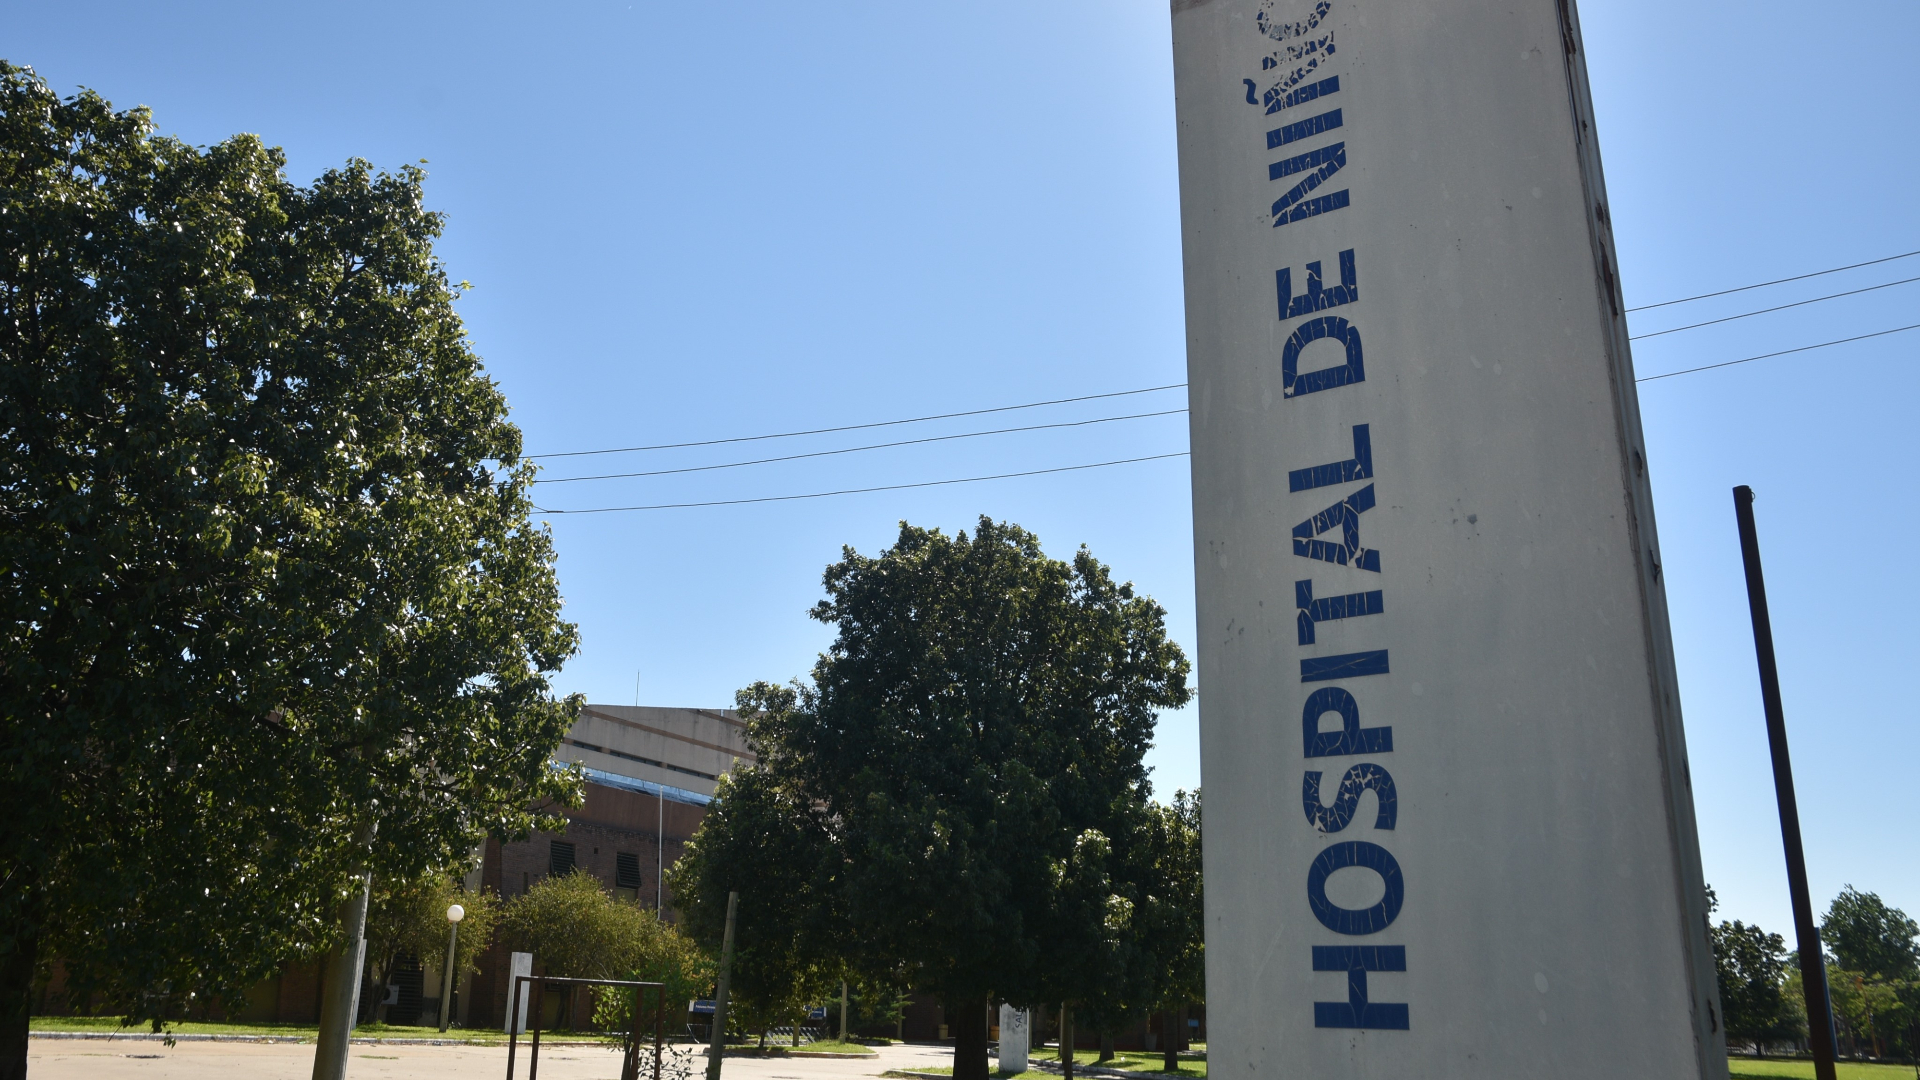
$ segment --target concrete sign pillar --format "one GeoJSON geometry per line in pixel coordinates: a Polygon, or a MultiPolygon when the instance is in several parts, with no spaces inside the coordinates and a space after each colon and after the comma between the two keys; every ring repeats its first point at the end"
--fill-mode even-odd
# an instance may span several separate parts
{"type": "Polygon", "coordinates": [[[509,978],[507,990],[507,1007],[509,1014],[505,1028],[507,1034],[524,1034],[527,1030],[527,1017],[534,985],[530,982],[520,989],[519,1005],[516,1013],[513,1006],[515,989],[521,976],[532,976],[532,953],[515,952],[510,955],[509,978]]]}
{"type": "Polygon", "coordinates": [[[1210,1068],[1233,1077],[1725,1077],[1726,1065],[1648,470],[1578,22],[1571,0],[1173,0],[1173,27],[1187,312],[1201,700],[1210,1068]]]}
{"type": "Polygon", "coordinates": [[[998,1067],[1001,1072],[1018,1073],[1028,1071],[1030,1019],[1028,1011],[1003,1004],[999,1009],[998,1067]]]}

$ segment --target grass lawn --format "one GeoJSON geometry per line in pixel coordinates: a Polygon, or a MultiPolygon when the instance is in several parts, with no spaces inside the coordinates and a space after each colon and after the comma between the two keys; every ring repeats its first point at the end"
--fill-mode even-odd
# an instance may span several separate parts
{"type": "MultiPolygon", "coordinates": [[[[1811,1080],[1815,1076],[1811,1060],[1769,1059],[1756,1059],[1744,1057],[1729,1057],[1730,1075],[1736,1080],[1774,1080],[1778,1078],[1794,1078],[1798,1080],[1811,1080]]],[[[1841,1061],[1836,1064],[1838,1080],[1909,1080],[1917,1074],[1912,1066],[1863,1063],[1841,1061]]]]}
{"type": "Polygon", "coordinates": [[[822,1040],[807,1043],[797,1049],[802,1053],[814,1052],[873,1055],[875,1051],[870,1047],[859,1043],[834,1040],[822,1040]]]}
{"type": "MultiPolygon", "coordinates": [[[[1036,1068],[1030,1068],[1024,1072],[1001,1072],[996,1068],[986,1076],[992,1076],[997,1080],[1060,1080],[1059,1072],[1042,1072],[1036,1068]]],[[[932,1072],[941,1076],[952,1076],[954,1071],[950,1065],[937,1065],[937,1067],[915,1068],[910,1072],[901,1072],[897,1070],[882,1071],[880,1076],[919,1076],[924,1072],[932,1072]]]]}

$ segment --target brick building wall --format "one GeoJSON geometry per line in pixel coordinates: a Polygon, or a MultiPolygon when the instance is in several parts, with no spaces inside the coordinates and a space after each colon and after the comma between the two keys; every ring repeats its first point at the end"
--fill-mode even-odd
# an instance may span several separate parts
{"type": "MultiPolygon", "coordinates": [[[[673,920],[673,896],[660,880],[660,867],[671,868],[707,811],[705,807],[589,781],[583,806],[571,812],[564,831],[534,834],[526,840],[504,843],[494,837],[485,844],[479,887],[496,891],[504,900],[518,896],[553,872],[555,840],[572,845],[573,866],[597,878],[608,891],[635,899],[650,909],[660,897],[668,920],[673,920]],[[637,888],[619,878],[619,855],[633,855],[638,865],[637,888]]],[[[464,1017],[466,1027],[503,1027],[508,1010],[510,948],[498,940],[479,960],[479,971],[471,980],[464,1017]]]]}

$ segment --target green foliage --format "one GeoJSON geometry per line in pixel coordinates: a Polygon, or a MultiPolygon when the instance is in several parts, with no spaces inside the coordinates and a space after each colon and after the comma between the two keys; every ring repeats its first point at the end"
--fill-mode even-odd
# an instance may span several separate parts
{"type": "Polygon", "coordinates": [[[377,881],[370,902],[366,928],[368,957],[376,985],[383,984],[397,959],[410,955],[435,966],[443,965],[451,927],[446,913],[456,903],[464,909],[456,944],[455,973],[472,973],[478,971],[478,959],[492,943],[502,904],[492,892],[465,892],[458,881],[441,874],[430,874],[418,879],[377,881]]]}
{"type": "MultiPolygon", "coordinates": [[[[824,574],[827,597],[810,614],[838,631],[806,686],[753,685],[737,696],[761,765],[736,776],[696,843],[709,867],[688,872],[678,893],[691,925],[710,937],[731,887],[753,896],[747,859],[720,852],[739,850],[744,830],[729,826],[725,805],[732,798],[761,800],[754,811],[791,823],[792,855],[776,854],[787,889],[777,896],[786,926],[805,928],[799,954],[843,957],[848,966],[937,993],[950,1004],[983,1005],[989,993],[1020,1002],[1106,999],[1116,978],[1130,988],[1120,998],[1145,999],[1154,963],[1141,955],[1145,910],[1163,903],[1151,885],[1149,788],[1142,763],[1159,710],[1186,703],[1188,662],[1166,635],[1162,608],[1119,582],[1083,548],[1070,563],[1045,558],[1034,535],[982,517],[972,537],[902,525],[894,546],[871,559],[850,549],[824,574]]],[[[968,1073],[984,1069],[984,1042],[965,1065],[968,1073]]]]}
{"type": "Polygon", "coordinates": [[[606,892],[597,878],[576,869],[568,874],[543,878],[524,893],[502,903],[501,935],[518,950],[532,953],[537,968],[546,975],[587,978],[619,978],[641,964],[643,945],[658,927],[654,913],[633,901],[620,900],[606,892]]]}
{"type": "Polygon", "coordinates": [[[1896,1055],[1912,1059],[1920,1055],[1920,943],[1920,926],[1902,910],[1890,907],[1875,893],[1859,891],[1848,884],[1834,900],[1821,923],[1821,939],[1833,956],[1828,965],[1829,988],[1838,1036],[1854,1053],[1879,1057],[1896,1055]]]}
{"type": "Polygon", "coordinates": [[[0,780],[11,824],[0,840],[0,1025],[23,1034],[29,974],[50,955],[64,959],[76,990],[100,994],[138,1018],[176,1014],[188,997],[228,1000],[290,958],[330,944],[335,910],[357,868],[404,880],[456,863],[485,833],[521,834],[535,822],[528,807],[576,797],[577,779],[547,764],[578,706],[553,699],[546,677],[576,648],[573,628],[561,621],[548,532],[529,523],[531,473],[502,397],[469,348],[434,244],[443,222],[421,206],[421,172],[378,173],[359,160],[299,188],[282,176],[283,156],[246,135],[203,149],[154,135],[145,111],[117,112],[91,92],[61,101],[30,71],[0,63],[0,518],[0,780]],[[354,839],[379,826],[370,851],[354,839]]]}
{"type": "MultiPolygon", "coordinates": [[[[666,1034],[673,1034],[690,1000],[709,994],[717,974],[713,959],[675,925],[654,919],[644,928],[637,946],[637,962],[619,978],[664,984],[666,1034]]],[[[607,987],[595,991],[594,1023],[611,1034],[608,1042],[624,1048],[632,1027],[633,991],[627,988],[607,987]]],[[[652,1029],[652,1013],[655,991],[648,990],[643,1000],[642,1031],[652,1029]]]]}
{"type": "Polygon", "coordinates": [[[721,780],[716,799],[684,854],[669,874],[670,889],[680,902],[686,929],[717,955],[723,938],[727,893],[739,891],[728,1020],[736,1030],[753,1031],[790,1022],[796,1011],[836,991],[843,973],[833,919],[836,858],[826,824],[814,816],[803,794],[782,784],[772,769],[739,764],[721,780]]]}
{"type": "Polygon", "coordinates": [[[1827,970],[1830,996],[1838,1035],[1844,1048],[1850,1048],[1856,1055],[1882,1057],[1894,1054],[1912,1058],[1916,1023],[1920,1021],[1920,983],[1912,979],[1892,979],[1849,970],[1830,964],[1827,970]]]}
{"type": "Polygon", "coordinates": [[[1147,897],[1147,915],[1142,928],[1146,948],[1153,957],[1153,978],[1147,996],[1149,1006],[1161,1009],[1205,1002],[1204,916],[1202,880],[1201,791],[1177,791],[1172,805],[1154,804],[1150,848],[1153,891],[1147,897]]]}
{"type": "Polygon", "coordinates": [[[1920,977],[1920,926],[1902,910],[1888,907],[1876,893],[1861,893],[1848,884],[1835,899],[1821,922],[1821,939],[1841,968],[1870,976],[1894,980],[1920,977]]]}
{"type": "MultiPolygon", "coordinates": [[[[849,980],[849,1033],[875,1029],[894,1029],[903,1018],[905,1009],[911,1002],[911,995],[907,990],[886,977],[855,972],[849,980]]],[[[837,1003],[829,1001],[830,1024],[837,1034],[838,1022],[837,1003]]]]}
{"type": "MultiPolygon", "coordinates": [[[[1787,951],[1783,937],[1737,921],[1723,921],[1710,929],[1725,1031],[1729,1044],[1750,1043],[1763,1050],[1768,1043],[1795,1039],[1804,1029],[1804,1017],[1795,1013],[1786,995],[1787,951]]],[[[1710,914],[1718,905],[1711,889],[1707,890],[1710,914]]]]}

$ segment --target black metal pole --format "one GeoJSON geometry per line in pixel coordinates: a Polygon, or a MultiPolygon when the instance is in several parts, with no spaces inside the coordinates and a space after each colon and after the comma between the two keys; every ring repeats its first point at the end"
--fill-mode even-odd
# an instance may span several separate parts
{"type": "Polygon", "coordinates": [[[1750,608],[1792,903],[1816,1080],[1836,1080],[1834,1031],[1823,954],[1811,905],[1769,615],[1752,504],[1754,496],[1752,489],[1744,485],[1733,488],[1750,608]]]}
{"type": "Polygon", "coordinates": [[[509,1035],[509,1049],[507,1073],[507,1080],[513,1080],[517,1047],[519,1007],[522,993],[521,980],[510,973],[510,981],[513,985],[507,1023],[507,1028],[509,1035]]]}

